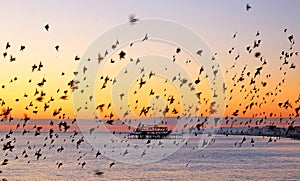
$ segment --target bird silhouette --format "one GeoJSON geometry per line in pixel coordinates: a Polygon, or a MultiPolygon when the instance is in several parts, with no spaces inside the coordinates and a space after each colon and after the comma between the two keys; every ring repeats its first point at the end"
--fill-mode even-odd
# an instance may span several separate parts
{"type": "Polygon", "coordinates": [[[132,24],[136,23],[139,19],[133,14],[132,13],[129,17],[129,22],[132,24]]]}
{"type": "Polygon", "coordinates": [[[125,57],[126,53],[123,51],[122,50],[119,54],[120,61],[121,59],[125,59],[125,57]]]}
{"type": "Polygon", "coordinates": [[[56,51],[59,51],[59,45],[56,45],[55,47],[56,51]]]}
{"type": "Polygon", "coordinates": [[[115,162],[111,162],[113,163],[110,163],[109,167],[111,168],[114,164],[115,166],[115,162]]]}
{"type": "Polygon", "coordinates": [[[21,44],[20,51],[22,51],[26,48],[24,47],[26,46],[22,45],[21,44]]]}
{"type": "Polygon", "coordinates": [[[249,11],[252,7],[248,4],[246,4],[246,10],[249,11]]]}
{"type": "Polygon", "coordinates": [[[43,27],[47,30],[45,31],[49,31],[50,26],[48,25],[50,24],[47,24],[43,27]]]}
{"type": "Polygon", "coordinates": [[[10,43],[8,41],[6,44],[6,49],[5,47],[6,50],[11,47],[10,43]]]}

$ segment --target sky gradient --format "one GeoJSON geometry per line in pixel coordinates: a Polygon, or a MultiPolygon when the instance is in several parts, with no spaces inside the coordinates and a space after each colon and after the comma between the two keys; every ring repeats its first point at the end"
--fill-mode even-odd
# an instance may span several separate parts
{"type": "MultiPolygon", "coordinates": [[[[251,101],[242,99],[248,94],[240,92],[242,84],[234,85],[236,81],[231,79],[236,75],[240,76],[243,69],[247,64],[247,71],[254,73],[257,67],[261,66],[262,62],[246,51],[246,47],[253,44],[254,40],[261,39],[262,42],[258,50],[268,63],[256,81],[257,87],[261,87],[261,82],[267,82],[267,87],[259,93],[258,103],[264,101],[262,97],[268,92],[273,92],[278,84],[282,81],[281,93],[271,98],[266,98],[267,103],[261,107],[255,106],[246,115],[241,114],[237,116],[248,117],[258,114],[257,116],[264,116],[263,111],[268,115],[272,113],[288,117],[300,103],[295,102],[300,95],[299,64],[299,57],[295,56],[290,59],[288,67],[283,67],[283,71],[279,71],[283,61],[279,59],[282,51],[289,51],[290,45],[288,36],[293,35],[295,43],[292,51],[297,52],[300,48],[298,42],[300,35],[299,9],[300,1],[212,1],[208,2],[204,1],[119,1],[30,1],[0,1],[1,28],[0,33],[0,86],[5,85],[5,88],[0,88],[0,98],[6,102],[0,109],[5,109],[9,106],[13,108],[12,117],[23,117],[24,112],[33,118],[52,118],[52,111],[62,106],[66,117],[74,118],[76,114],[73,108],[72,95],[67,83],[74,78],[73,72],[77,69],[78,62],[74,61],[75,55],[81,57],[90,45],[103,33],[120,24],[127,22],[130,14],[134,14],[141,19],[151,18],[168,20],[176,22],[185,26],[198,34],[217,55],[227,86],[227,91],[233,89],[233,93],[227,93],[228,110],[224,114],[230,116],[238,108],[244,109],[251,101]],[[34,98],[37,83],[41,82],[44,76],[47,81],[42,89],[47,93],[45,99],[49,100],[52,94],[55,99],[47,112],[43,111],[44,102],[33,102],[39,111],[36,115],[32,113],[33,109],[27,111],[23,110],[34,98]],[[44,66],[40,72],[31,72],[31,68],[34,63],[38,65],[41,60],[44,66]],[[293,103],[293,108],[283,109],[277,104],[288,100],[293,103]],[[68,90],[68,100],[60,100],[59,97],[64,95],[63,90],[68,90]],[[17,58],[15,62],[9,62],[10,55],[17,58]],[[19,51],[21,44],[26,46],[24,52],[19,51]],[[4,50],[7,42],[11,43],[11,48],[4,50]],[[297,67],[294,69],[288,69],[292,62],[297,67]],[[247,2],[253,7],[246,12],[247,2]],[[44,26],[50,24],[49,32],[45,31],[44,26]],[[2,55],[5,51],[9,55],[4,59],[2,55]],[[59,52],[55,51],[56,44],[60,46],[59,52]],[[227,53],[234,46],[232,54],[227,53]],[[28,98],[23,98],[24,93],[28,94],[28,98]],[[236,55],[240,55],[239,60],[235,60],[236,55]],[[267,74],[271,74],[271,78],[266,78],[267,74]],[[9,83],[16,76],[17,80],[9,83]],[[261,34],[256,37],[257,30],[261,34]],[[31,78],[32,84],[27,84],[31,78]],[[229,68],[235,64],[234,69],[229,68]],[[231,37],[236,33],[236,38],[231,37]],[[16,102],[17,97],[20,101],[16,102]],[[232,100],[228,100],[232,96],[232,100]]],[[[245,77],[247,91],[250,78],[245,77]]]]}

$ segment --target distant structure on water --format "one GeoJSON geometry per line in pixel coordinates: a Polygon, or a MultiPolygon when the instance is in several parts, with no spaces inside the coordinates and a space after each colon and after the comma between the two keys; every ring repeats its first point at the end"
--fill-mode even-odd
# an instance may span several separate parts
{"type": "Polygon", "coordinates": [[[171,134],[172,132],[172,130],[169,130],[168,127],[164,126],[159,126],[155,125],[153,126],[149,126],[138,128],[133,132],[129,133],[128,137],[130,138],[137,139],[163,139],[169,137],[167,136],[172,136],[175,138],[182,136],[182,134],[171,134]]]}
{"type": "Polygon", "coordinates": [[[287,128],[278,127],[274,125],[266,125],[268,126],[259,127],[259,126],[244,128],[246,127],[238,128],[228,128],[224,127],[219,129],[217,132],[217,134],[236,135],[245,135],[264,136],[283,137],[287,137],[295,139],[300,139],[300,126],[293,126],[291,125],[287,128]]]}

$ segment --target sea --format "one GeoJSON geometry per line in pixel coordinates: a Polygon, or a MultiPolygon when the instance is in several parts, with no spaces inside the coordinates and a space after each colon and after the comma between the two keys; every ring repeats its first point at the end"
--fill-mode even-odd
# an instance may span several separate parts
{"type": "MultiPolygon", "coordinates": [[[[38,136],[31,132],[24,135],[20,132],[16,132],[9,134],[7,139],[8,131],[0,131],[1,140],[0,147],[4,146],[9,140],[14,147],[12,150],[0,150],[0,178],[4,180],[300,180],[300,141],[282,137],[280,138],[272,138],[271,143],[269,137],[255,136],[229,135],[214,135],[213,141],[205,148],[199,149],[199,135],[190,135],[188,139],[179,149],[174,150],[166,157],[152,162],[138,163],[125,163],[116,157],[116,159],[109,157],[101,150],[92,146],[88,140],[81,141],[77,149],[77,143],[84,136],[80,132],[76,135],[72,132],[53,132],[53,140],[52,144],[48,132],[41,132],[38,136]],[[98,150],[101,155],[96,156],[98,150]],[[252,138],[255,143],[250,143],[252,138]],[[40,154],[39,160],[36,157],[40,154]]],[[[141,140],[140,141],[150,145],[156,141],[141,140]]],[[[105,140],[107,134],[100,134],[98,136],[105,140]]],[[[126,150],[126,144],[119,144],[119,150],[124,145],[123,150],[126,150]]],[[[174,143],[180,140],[173,139],[174,143]]]]}

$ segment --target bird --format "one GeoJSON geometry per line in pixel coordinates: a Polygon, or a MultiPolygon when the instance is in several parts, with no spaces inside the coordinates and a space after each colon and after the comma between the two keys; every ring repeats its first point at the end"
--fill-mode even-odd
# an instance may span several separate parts
{"type": "Polygon", "coordinates": [[[269,143],[273,141],[272,137],[270,137],[267,143],[269,143]]]}
{"type": "Polygon", "coordinates": [[[16,61],[16,58],[11,55],[10,56],[10,62],[12,62],[16,61]]]}
{"type": "Polygon", "coordinates": [[[41,68],[43,68],[43,65],[41,61],[40,62],[38,66],[38,70],[36,71],[41,71],[41,68]]]}
{"type": "Polygon", "coordinates": [[[67,100],[68,96],[66,95],[64,95],[59,98],[62,100],[67,100]]]}
{"type": "Polygon", "coordinates": [[[97,151],[95,159],[96,158],[99,158],[97,157],[101,155],[100,151],[97,151]]]}
{"type": "Polygon", "coordinates": [[[294,37],[295,36],[292,35],[288,36],[288,40],[289,40],[291,44],[292,44],[296,43],[294,41],[294,37]]]}
{"type": "Polygon", "coordinates": [[[262,67],[258,67],[256,70],[255,75],[254,73],[254,78],[258,75],[260,75],[260,71],[264,68],[262,67]]]}
{"type": "Polygon", "coordinates": [[[197,55],[202,56],[203,50],[198,50],[196,53],[197,55]]]}
{"type": "Polygon", "coordinates": [[[232,38],[236,38],[237,34],[237,32],[235,32],[233,36],[232,37],[232,38]]]}
{"type": "Polygon", "coordinates": [[[81,60],[80,59],[78,55],[77,54],[74,59],[75,59],[75,61],[81,60]]]}
{"type": "Polygon", "coordinates": [[[129,16],[129,22],[132,24],[136,23],[139,19],[133,14],[132,14],[130,15],[129,16]]]}
{"type": "Polygon", "coordinates": [[[115,166],[115,162],[111,162],[113,163],[110,163],[109,168],[111,168],[114,164],[115,166]]]}
{"type": "Polygon", "coordinates": [[[34,72],[34,70],[38,68],[35,63],[32,67],[32,72],[34,72]]]}
{"type": "Polygon", "coordinates": [[[7,165],[8,163],[8,159],[4,159],[1,165],[7,165]]]}
{"type": "Polygon", "coordinates": [[[6,49],[5,47],[6,50],[11,47],[10,43],[8,41],[6,44],[6,49]]]}
{"type": "Polygon", "coordinates": [[[56,45],[55,47],[56,51],[59,51],[59,45],[56,45]]]}
{"type": "Polygon", "coordinates": [[[26,48],[24,47],[26,46],[22,45],[21,44],[20,51],[22,51],[26,48]]]}
{"type": "Polygon", "coordinates": [[[256,35],[256,37],[260,35],[260,33],[261,32],[257,31],[255,37],[256,35]]]}
{"type": "Polygon", "coordinates": [[[148,35],[146,34],[144,38],[141,40],[144,41],[148,40],[148,35]]]}
{"type": "Polygon", "coordinates": [[[4,58],[6,58],[7,54],[7,52],[4,52],[3,55],[4,58]]]}
{"type": "Polygon", "coordinates": [[[112,125],[113,125],[113,120],[107,120],[106,123],[112,125]]]}
{"type": "Polygon", "coordinates": [[[45,31],[49,31],[50,26],[48,25],[50,24],[47,24],[43,27],[47,30],[45,31]]]}
{"type": "Polygon", "coordinates": [[[144,79],[140,78],[139,86],[140,90],[144,84],[147,84],[145,83],[147,82],[142,80],[144,79]]]}
{"type": "Polygon", "coordinates": [[[235,112],[231,115],[235,116],[239,116],[238,115],[239,110],[235,110],[235,112]]]}
{"type": "Polygon", "coordinates": [[[252,7],[248,4],[246,4],[246,11],[249,11],[252,7]]]}
{"type": "Polygon", "coordinates": [[[261,54],[260,52],[256,52],[254,56],[256,57],[254,58],[258,58],[262,55],[261,54]]]}
{"type": "Polygon", "coordinates": [[[56,164],[58,168],[58,169],[64,164],[61,162],[57,162],[57,164],[56,164]]]}
{"type": "Polygon", "coordinates": [[[98,175],[99,176],[104,174],[104,172],[99,170],[95,170],[95,175],[98,175]]]}
{"type": "Polygon", "coordinates": [[[120,61],[121,59],[125,59],[125,57],[126,53],[123,51],[122,50],[119,54],[120,61]]]}
{"type": "Polygon", "coordinates": [[[149,138],[146,143],[146,144],[150,144],[151,142],[151,140],[149,138]]]}
{"type": "Polygon", "coordinates": [[[120,96],[121,101],[122,100],[124,96],[124,93],[121,93],[120,96]]]}

